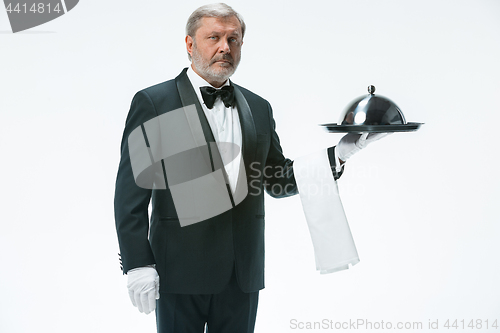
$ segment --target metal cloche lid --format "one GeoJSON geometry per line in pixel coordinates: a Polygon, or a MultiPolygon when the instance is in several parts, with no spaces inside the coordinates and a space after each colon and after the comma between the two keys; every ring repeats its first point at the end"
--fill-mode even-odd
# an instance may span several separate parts
{"type": "Polygon", "coordinates": [[[383,96],[375,94],[375,86],[371,85],[367,87],[369,94],[360,97],[352,101],[341,114],[339,120],[338,124],[323,124],[329,132],[392,132],[415,131],[420,127],[421,123],[407,123],[403,114],[399,107],[391,100],[383,96]]]}
{"type": "Polygon", "coordinates": [[[361,96],[350,103],[341,115],[338,123],[342,125],[384,125],[407,124],[403,114],[398,106],[392,100],[380,95],[375,95],[375,86],[371,85],[368,88],[369,95],[365,96],[361,96]]]}

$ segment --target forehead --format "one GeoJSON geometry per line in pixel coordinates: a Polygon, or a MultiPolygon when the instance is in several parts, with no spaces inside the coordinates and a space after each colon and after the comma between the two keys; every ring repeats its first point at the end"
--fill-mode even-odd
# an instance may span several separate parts
{"type": "Polygon", "coordinates": [[[242,35],[241,26],[239,20],[234,16],[225,18],[207,17],[203,17],[200,21],[200,25],[197,31],[196,30],[196,35],[201,34],[209,34],[213,32],[223,33],[234,34],[241,36],[242,35]]]}

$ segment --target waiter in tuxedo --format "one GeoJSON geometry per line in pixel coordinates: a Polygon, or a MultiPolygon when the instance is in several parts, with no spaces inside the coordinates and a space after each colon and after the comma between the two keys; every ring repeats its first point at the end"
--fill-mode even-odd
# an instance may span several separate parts
{"type": "MultiPolygon", "coordinates": [[[[128,275],[128,288],[131,301],[141,312],[149,313],[156,309],[157,327],[159,333],[202,333],[205,328],[212,333],[240,333],[253,332],[256,318],[259,290],[264,289],[264,191],[274,197],[285,197],[298,193],[293,171],[293,162],[284,157],[276,131],[271,106],[266,100],[229,80],[239,64],[245,29],[245,24],[241,16],[226,4],[211,4],[199,8],[188,18],[185,42],[191,66],[183,70],[176,78],[139,91],[134,97],[126,122],[121,148],[121,158],[116,182],[115,201],[115,218],[123,273],[128,275]],[[158,164],[163,174],[165,187],[148,188],[137,183],[130,138],[132,132],[147,136],[147,123],[181,108],[194,105],[206,147],[212,147],[208,153],[214,172],[214,161],[221,160],[219,167],[227,192],[224,198],[230,204],[229,208],[209,218],[187,225],[181,225],[179,211],[165,161],[158,164]],[[223,153],[220,143],[229,143],[241,150],[229,158],[223,153]],[[151,217],[147,210],[151,201],[151,217]]],[[[341,175],[343,162],[374,138],[359,135],[342,139],[338,146],[328,148],[328,157],[335,179],[341,175]]],[[[153,143],[145,141],[149,150],[153,143]]]]}

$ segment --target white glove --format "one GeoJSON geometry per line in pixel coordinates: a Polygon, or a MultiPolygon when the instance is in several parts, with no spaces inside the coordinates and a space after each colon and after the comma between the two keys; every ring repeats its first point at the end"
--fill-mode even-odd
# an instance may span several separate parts
{"type": "Polygon", "coordinates": [[[337,156],[340,160],[344,162],[353,155],[358,152],[362,149],[366,147],[370,143],[376,141],[386,136],[391,133],[365,133],[359,134],[353,133],[349,133],[341,139],[336,147],[336,152],[337,156]]]}
{"type": "Polygon", "coordinates": [[[156,309],[156,299],[159,299],[159,277],[155,268],[153,267],[139,267],[131,270],[127,272],[128,280],[127,286],[132,304],[137,307],[141,313],[148,314],[156,309]]]}

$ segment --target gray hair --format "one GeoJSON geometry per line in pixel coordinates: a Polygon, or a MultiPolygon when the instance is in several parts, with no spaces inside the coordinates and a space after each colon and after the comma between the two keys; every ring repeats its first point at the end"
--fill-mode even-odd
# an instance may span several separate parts
{"type": "MultiPolygon", "coordinates": [[[[215,4],[210,4],[200,7],[193,12],[188,19],[186,26],[186,35],[190,36],[194,39],[196,32],[200,26],[200,22],[203,17],[228,18],[234,16],[239,20],[241,26],[242,32],[242,39],[245,34],[246,26],[243,19],[241,15],[235,11],[228,5],[224,3],[213,3],[215,4]]],[[[191,56],[188,54],[189,59],[191,60],[191,56]]]]}

